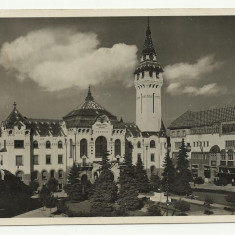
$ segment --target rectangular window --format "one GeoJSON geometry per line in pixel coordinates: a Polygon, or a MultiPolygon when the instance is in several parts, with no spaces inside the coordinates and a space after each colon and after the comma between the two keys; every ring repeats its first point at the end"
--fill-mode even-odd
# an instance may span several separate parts
{"type": "Polygon", "coordinates": [[[16,155],[16,166],[22,166],[23,164],[23,156],[21,155],[16,155]]]}
{"type": "Polygon", "coordinates": [[[209,141],[207,141],[207,147],[209,147],[209,141]]]}
{"type": "Polygon", "coordinates": [[[24,148],[24,140],[14,140],[14,148],[24,148]]]}
{"type": "Polygon", "coordinates": [[[187,136],[186,135],[186,131],[184,129],[182,133],[183,137],[187,136]]]}
{"type": "Polygon", "coordinates": [[[154,162],[155,160],[155,155],[153,154],[151,154],[151,162],[154,162]]]}
{"type": "Polygon", "coordinates": [[[211,166],[217,166],[217,161],[211,161],[211,166]]]}
{"type": "Polygon", "coordinates": [[[233,153],[228,153],[228,160],[232,161],[233,159],[233,153]]]}
{"type": "Polygon", "coordinates": [[[175,131],[172,131],[172,137],[175,137],[175,131]]]}
{"type": "Polygon", "coordinates": [[[51,164],[51,155],[46,155],[46,164],[51,164]]]}
{"type": "Polygon", "coordinates": [[[193,144],[194,148],[196,145],[194,141],[193,144]]]}
{"type": "Polygon", "coordinates": [[[38,155],[34,155],[33,158],[33,164],[35,165],[39,165],[38,159],[38,155]]]}
{"type": "Polygon", "coordinates": [[[58,155],[58,164],[63,164],[63,155],[58,155]]]}
{"type": "Polygon", "coordinates": [[[141,158],[141,154],[139,152],[137,155],[137,159],[141,158]]]}
{"type": "Polygon", "coordinates": [[[180,137],[180,131],[177,131],[177,137],[180,137]]]}
{"type": "Polygon", "coordinates": [[[225,142],[225,146],[228,147],[235,147],[235,141],[233,140],[229,140],[225,142]]]}
{"type": "Polygon", "coordinates": [[[180,149],[182,143],[180,142],[175,142],[175,149],[180,149]]]}

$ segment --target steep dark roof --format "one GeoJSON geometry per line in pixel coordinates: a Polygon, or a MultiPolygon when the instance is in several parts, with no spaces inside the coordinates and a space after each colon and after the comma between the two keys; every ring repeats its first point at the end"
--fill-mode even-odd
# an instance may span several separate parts
{"type": "Polygon", "coordinates": [[[206,126],[210,126],[217,123],[232,121],[235,121],[235,106],[231,107],[227,107],[211,109],[202,111],[195,112],[188,110],[169,125],[168,129],[177,129],[188,128],[206,126]]]}
{"type": "Polygon", "coordinates": [[[163,70],[160,64],[160,63],[157,62],[156,57],[157,56],[155,51],[151,35],[151,32],[149,24],[149,17],[148,20],[148,25],[147,27],[145,39],[142,52],[141,54],[141,58],[142,58],[134,73],[135,74],[140,74],[140,73],[148,71],[150,74],[151,77],[153,72],[155,72],[158,74],[162,72],[163,72],[163,70]]]}
{"type": "Polygon", "coordinates": [[[25,125],[27,129],[31,130],[34,135],[47,136],[47,135],[58,136],[62,134],[63,134],[62,125],[62,120],[48,119],[34,119],[25,117],[18,111],[16,107],[16,103],[14,103],[14,107],[13,110],[10,114],[4,122],[3,120],[3,124],[6,129],[13,129],[15,125],[16,126],[22,127],[21,126],[25,125]]]}
{"type": "Polygon", "coordinates": [[[141,137],[141,132],[138,126],[134,123],[126,123],[124,124],[127,132],[126,133],[127,137],[129,137],[133,136],[134,138],[141,137]]]}
{"type": "Polygon", "coordinates": [[[14,107],[11,113],[10,114],[3,123],[3,126],[4,124],[5,128],[10,129],[17,125],[20,126],[22,126],[22,122],[24,124],[26,124],[27,121],[25,117],[20,113],[16,107],[16,103],[14,103],[14,107]]]}
{"type": "Polygon", "coordinates": [[[64,135],[64,133],[62,129],[62,120],[46,119],[28,119],[27,128],[34,132],[32,133],[35,135],[39,134],[41,136],[49,136],[51,135],[55,137],[59,136],[64,135]]]}
{"type": "Polygon", "coordinates": [[[108,111],[104,109],[101,105],[94,101],[94,99],[91,94],[90,88],[89,88],[87,96],[85,99],[85,102],[84,102],[73,110],[63,117],[63,119],[66,123],[67,128],[76,127],[91,127],[95,122],[98,116],[105,115],[108,117],[112,124],[116,124],[119,123],[119,122],[116,117],[108,111]]]}

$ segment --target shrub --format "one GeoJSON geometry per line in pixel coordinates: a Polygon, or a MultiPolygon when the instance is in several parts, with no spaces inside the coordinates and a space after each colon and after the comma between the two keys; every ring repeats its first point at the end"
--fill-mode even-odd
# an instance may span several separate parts
{"type": "Polygon", "coordinates": [[[183,213],[190,210],[190,203],[187,202],[182,200],[176,200],[173,205],[174,205],[174,208],[178,210],[182,213],[183,213]]]}
{"type": "Polygon", "coordinates": [[[32,192],[32,193],[36,191],[37,191],[38,187],[39,187],[39,183],[36,181],[31,181],[30,180],[29,187],[32,192]]]}
{"type": "Polygon", "coordinates": [[[115,208],[113,212],[113,216],[128,216],[128,214],[126,210],[120,207],[116,207],[118,208],[115,208]]]}
{"type": "Polygon", "coordinates": [[[150,205],[148,208],[148,215],[151,216],[162,216],[161,210],[159,206],[160,205],[155,204],[154,205],[150,205]]]}
{"type": "Polygon", "coordinates": [[[227,179],[223,177],[219,178],[219,180],[215,181],[215,185],[220,186],[225,186],[229,183],[227,179]]]}
{"type": "Polygon", "coordinates": [[[58,181],[56,179],[52,178],[50,178],[46,185],[48,188],[50,192],[56,192],[56,191],[58,187],[58,181]]]}
{"type": "Polygon", "coordinates": [[[214,212],[207,209],[204,211],[204,214],[209,215],[214,214],[214,212]]]}
{"type": "Polygon", "coordinates": [[[66,204],[66,200],[62,199],[63,200],[58,200],[57,207],[57,211],[58,213],[62,213],[66,214],[67,210],[68,210],[68,206],[66,204]]]}
{"type": "Polygon", "coordinates": [[[211,206],[211,204],[215,203],[214,202],[213,198],[212,198],[208,196],[206,196],[205,199],[204,205],[208,208],[212,207],[211,206]]]}
{"type": "Polygon", "coordinates": [[[202,177],[198,177],[194,179],[194,183],[197,184],[204,184],[204,179],[202,177]]]}

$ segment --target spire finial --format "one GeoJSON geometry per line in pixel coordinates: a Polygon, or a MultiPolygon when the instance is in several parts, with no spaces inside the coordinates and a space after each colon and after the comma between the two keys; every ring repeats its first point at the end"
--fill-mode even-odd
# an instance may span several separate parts
{"type": "Polygon", "coordinates": [[[88,92],[87,96],[85,100],[88,101],[93,101],[94,99],[92,96],[90,88],[90,84],[88,88],[88,92]]]}
{"type": "Polygon", "coordinates": [[[13,105],[14,107],[15,109],[17,104],[15,101],[14,101],[13,105]]]}

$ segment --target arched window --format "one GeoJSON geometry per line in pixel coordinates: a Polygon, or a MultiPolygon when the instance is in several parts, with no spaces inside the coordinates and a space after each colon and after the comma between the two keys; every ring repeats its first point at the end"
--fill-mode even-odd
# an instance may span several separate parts
{"type": "Polygon", "coordinates": [[[39,171],[33,171],[31,174],[31,179],[32,181],[37,180],[38,180],[39,173],[37,172],[39,171]]]}
{"type": "Polygon", "coordinates": [[[156,141],[152,140],[150,142],[150,148],[155,148],[156,146],[155,147],[155,142],[156,141]]]}
{"type": "Polygon", "coordinates": [[[107,151],[107,141],[105,137],[103,136],[101,136],[97,138],[95,142],[95,157],[103,157],[103,156],[107,151]]]}
{"type": "Polygon", "coordinates": [[[230,149],[228,151],[228,160],[232,161],[233,159],[233,151],[234,150],[230,149]]]}
{"type": "Polygon", "coordinates": [[[80,157],[83,157],[84,155],[87,156],[87,140],[86,139],[82,139],[80,142],[80,157]]]}
{"type": "Polygon", "coordinates": [[[58,142],[58,148],[62,149],[63,148],[63,144],[61,140],[59,141],[58,142]]]}
{"type": "Polygon", "coordinates": [[[137,143],[137,148],[141,148],[141,142],[139,140],[137,143]]]}
{"type": "Polygon", "coordinates": [[[119,155],[120,157],[121,153],[121,143],[120,139],[116,139],[115,142],[115,156],[119,155]]]}
{"type": "Polygon", "coordinates": [[[38,148],[38,141],[35,140],[33,143],[33,147],[34,149],[38,148]]]}
{"type": "Polygon", "coordinates": [[[151,166],[150,170],[151,174],[154,174],[155,172],[155,166],[151,166]]]}
{"type": "Polygon", "coordinates": [[[46,141],[46,148],[49,149],[51,148],[51,142],[50,141],[46,141]]]}
{"type": "Polygon", "coordinates": [[[47,180],[47,173],[44,169],[44,171],[42,171],[42,180],[47,180]]]}
{"type": "Polygon", "coordinates": [[[56,171],[52,170],[50,172],[50,178],[54,178],[55,176],[55,172],[56,171]]]}
{"type": "Polygon", "coordinates": [[[21,181],[23,180],[23,172],[21,171],[19,171],[16,173],[16,177],[21,181]]]}
{"type": "Polygon", "coordinates": [[[61,178],[59,179],[63,178],[63,170],[59,170],[58,173],[58,178],[61,178]]]}

